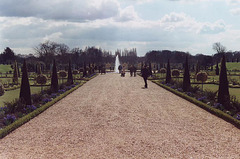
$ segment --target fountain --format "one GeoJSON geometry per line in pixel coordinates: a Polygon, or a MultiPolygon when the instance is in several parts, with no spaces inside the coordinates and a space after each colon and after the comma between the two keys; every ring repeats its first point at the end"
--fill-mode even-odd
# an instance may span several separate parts
{"type": "Polygon", "coordinates": [[[120,64],[119,58],[117,54],[115,61],[115,65],[114,72],[119,73],[118,68],[120,64]]]}

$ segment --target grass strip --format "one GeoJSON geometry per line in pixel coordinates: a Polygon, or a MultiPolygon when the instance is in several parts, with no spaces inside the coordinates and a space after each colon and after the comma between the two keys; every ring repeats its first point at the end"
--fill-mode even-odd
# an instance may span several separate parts
{"type": "Polygon", "coordinates": [[[152,82],[171,92],[192,103],[209,112],[214,115],[215,115],[220,118],[232,124],[236,127],[240,129],[240,121],[234,118],[230,115],[218,109],[212,107],[202,102],[183,93],[169,87],[160,83],[159,81],[155,81],[153,80],[152,82]]]}

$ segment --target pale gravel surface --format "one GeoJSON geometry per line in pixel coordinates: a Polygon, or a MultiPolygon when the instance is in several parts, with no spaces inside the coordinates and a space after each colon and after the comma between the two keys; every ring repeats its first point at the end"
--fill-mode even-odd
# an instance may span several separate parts
{"type": "Polygon", "coordinates": [[[142,89],[143,81],[141,77],[129,77],[128,73],[126,77],[111,73],[113,74],[100,75],[87,83],[37,117],[32,120],[4,138],[0,140],[0,158],[3,159],[72,159],[101,159],[106,158],[125,159],[130,158],[143,159],[176,158],[221,158],[225,159],[230,158],[240,158],[240,130],[228,123],[216,117],[154,84],[149,81],[149,89],[142,89]]]}

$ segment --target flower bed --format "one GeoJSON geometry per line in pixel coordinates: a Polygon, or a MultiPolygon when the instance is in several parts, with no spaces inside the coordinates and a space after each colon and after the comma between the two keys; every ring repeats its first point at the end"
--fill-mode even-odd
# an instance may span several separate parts
{"type": "MultiPolygon", "coordinates": [[[[53,93],[48,90],[45,90],[38,94],[34,94],[32,95],[33,105],[26,105],[23,110],[19,111],[16,111],[12,114],[10,110],[15,107],[11,105],[5,106],[0,108],[0,121],[2,121],[2,123],[0,123],[0,139],[30,120],[38,115],[63,98],[84,84],[87,81],[83,81],[80,83],[76,83],[72,85],[68,86],[59,86],[63,88],[61,89],[57,93],[53,93]]],[[[15,101],[15,103],[19,104],[23,104],[19,101],[15,101]]],[[[97,75],[95,74],[91,79],[95,77],[97,75]]]]}
{"type": "MultiPolygon", "coordinates": [[[[193,91],[189,92],[183,92],[182,88],[179,87],[175,85],[170,84],[166,84],[157,80],[153,80],[152,82],[153,82],[167,90],[189,101],[198,106],[215,115],[234,125],[239,128],[240,128],[240,112],[236,110],[226,110],[222,104],[216,102],[215,97],[213,94],[216,93],[217,92],[212,92],[208,94],[206,92],[200,91],[196,88],[191,90],[193,91]]],[[[239,107],[239,103],[236,101],[232,100],[231,103],[233,105],[235,101],[235,106],[237,103],[239,107]]]]}

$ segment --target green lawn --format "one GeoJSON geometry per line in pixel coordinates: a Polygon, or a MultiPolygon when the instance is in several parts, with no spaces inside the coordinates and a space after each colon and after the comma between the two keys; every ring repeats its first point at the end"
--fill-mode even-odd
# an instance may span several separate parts
{"type": "MultiPolygon", "coordinates": [[[[5,91],[4,95],[2,96],[0,96],[0,107],[4,106],[4,102],[10,102],[17,98],[19,98],[20,89],[21,88],[10,91],[5,91]]],[[[41,91],[41,87],[31,87],[31,94],[37,93],[41,91]]],[[[43,89],[45,88],[44,86],[43,89]]],[[[46,88],[48,88],[47,86],[46,88]]]]}
{"type": "Polygon", "coordinates": [[[0,64],[0,71],[1,73],[5,73],[11,70],[12,72],[13,70],[11,67],[11,65],[6,65],[0,64]]]}
{"type": "Polygon", "coordinates": [[[227,64],[226,62],[227,69],[230,70],[240,70],[240,63],[234,62],[228,62],[227,64]]]}

